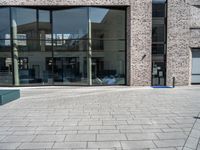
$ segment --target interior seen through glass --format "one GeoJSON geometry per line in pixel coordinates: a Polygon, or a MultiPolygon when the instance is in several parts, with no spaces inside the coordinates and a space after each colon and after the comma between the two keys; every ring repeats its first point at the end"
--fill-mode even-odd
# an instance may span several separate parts
{"type": "Polygon", "coordinates": [[[125,62],[126,40],[126,29],[125,25],[126,19],[126,12],[125,8],[121,8],[117,9],[113,8],[86,7],[68,8],[55,8],[57,9],[39,8],[11,7],[1,7],[0,12],[0,85],[68,85],[121,85],[126,84],[125,62]]]}

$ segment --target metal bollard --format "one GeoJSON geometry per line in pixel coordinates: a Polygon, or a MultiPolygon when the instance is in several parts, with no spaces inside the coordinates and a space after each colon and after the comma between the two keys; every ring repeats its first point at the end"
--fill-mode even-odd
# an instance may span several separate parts
{"type": "Polygon", "coordinates": [[[175,77],[173,77],[173,88],[175,88],[175,77]]]}

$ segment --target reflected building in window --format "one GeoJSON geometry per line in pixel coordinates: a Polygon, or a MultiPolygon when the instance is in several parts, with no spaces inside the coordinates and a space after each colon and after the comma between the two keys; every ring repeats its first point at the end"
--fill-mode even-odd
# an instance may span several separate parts
{"type": "Polygon", "coordinates": [[[68,8],[59,8],[53,9],[49,7],[42,8],[14,7],[4,7],[0,9],[2,17],[5,21],[1,25],[3,32],[1,32],[1,47],[5,52],[1,51],[1,84],[8,84],[17,86],[22,85],[126,85],[125,60],[125,45],[126,41],[125,34],[126,29],[125,25],[126,19],[126,8],[123,7],[115,9],[111,8],[88,7],[68,8]]]}

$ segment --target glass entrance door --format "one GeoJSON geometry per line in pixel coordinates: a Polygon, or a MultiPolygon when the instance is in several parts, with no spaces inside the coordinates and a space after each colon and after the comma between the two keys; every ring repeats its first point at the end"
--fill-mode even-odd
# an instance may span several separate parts
{"type": "Polygon", "coordinates": [[[152,76],[153,80],[152,78],[153,84],[152,82],[153,86],[165,86],[166,81],[165,80],[165,73],[166,75],[165,70],[165,62],[153,62],[153,67],[152,76]]]}
{"type": "Polygon", "coordinates": [[[59,84],[70,85],[79,85],[84,84],[83,79],[85,75],[86,77],[86,72],[83,72],[79,70],[85,65],[80,63],[80,61],[79,57],[56,57],[58,58],[54,58],[54,65],[53,69],[54,75],[54,84],[59,85],[59,84]],[[82,65],[82,67],[80,66],[82,65]]]}

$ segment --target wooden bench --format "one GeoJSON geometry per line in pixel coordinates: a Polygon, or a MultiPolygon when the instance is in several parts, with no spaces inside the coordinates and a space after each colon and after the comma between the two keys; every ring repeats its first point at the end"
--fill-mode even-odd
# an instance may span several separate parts
{"type": "Polygon", "coordinates": [[[0,105],[2,105],[15,100],[19,98],[20,98],[20,90],[0,90],[0,105]]]}

